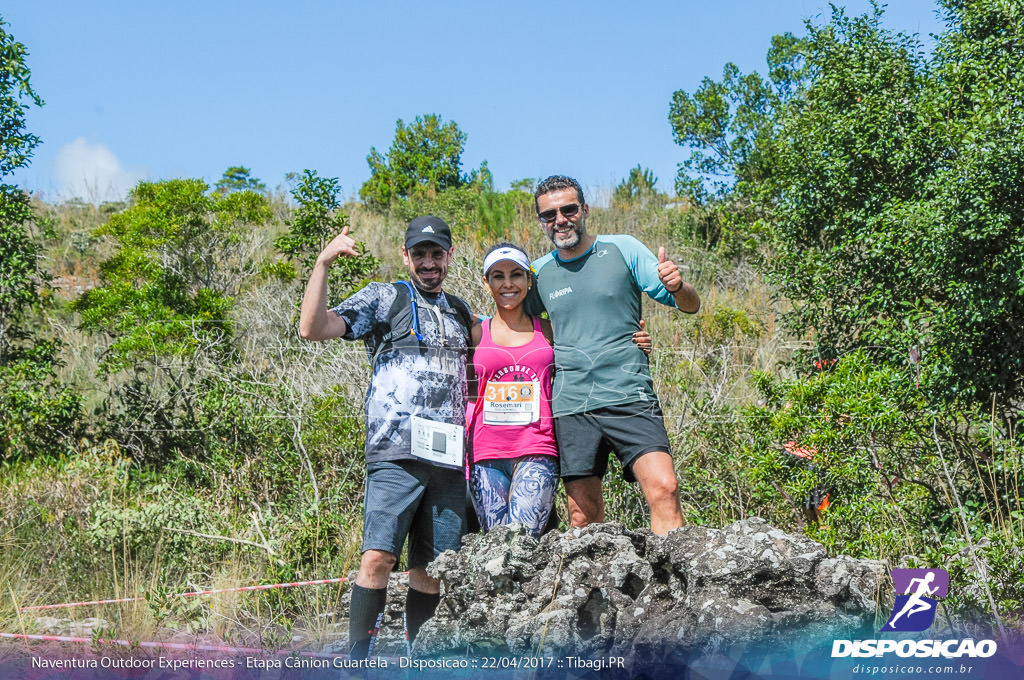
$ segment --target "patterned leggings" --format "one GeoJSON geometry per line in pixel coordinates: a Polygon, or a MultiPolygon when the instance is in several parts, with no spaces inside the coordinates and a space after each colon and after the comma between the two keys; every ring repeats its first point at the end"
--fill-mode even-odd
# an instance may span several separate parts
{"type": "Polygon", "coordinates": [[[471,479],[474,506],[485,532],[501,524],[517,523],[526,527],[533,536],[539,537],[546,524],[553,507],[554,495],[558,482],[558,471],[557,458],[545,455],[529,455],[513,458],[485,460],[473,464],[471,479]]]}

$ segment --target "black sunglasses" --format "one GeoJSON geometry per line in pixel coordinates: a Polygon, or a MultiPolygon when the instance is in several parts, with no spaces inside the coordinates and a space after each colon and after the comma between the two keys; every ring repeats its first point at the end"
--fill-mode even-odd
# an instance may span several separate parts
{"type": "Polygon", "coordinates": [[[572,203],[538,213],[538,217],[542,222],[547,223],[553,222],[557,219],[557,215],[560,211],[562,216],[568,219],[577,215],[581,207],[579,203],[572,203]]]}

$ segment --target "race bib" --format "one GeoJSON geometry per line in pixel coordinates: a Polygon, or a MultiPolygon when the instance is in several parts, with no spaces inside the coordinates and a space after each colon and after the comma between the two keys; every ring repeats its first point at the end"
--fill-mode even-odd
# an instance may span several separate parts
{"type": "Polygon", "coordinates": [[[540,419],[540,386],[538,381],[525,381],[523,382],[488,382],[484,393],[483,420],[484,425],[527,425],[540,419]]]}
{"type": "Polygon", "coordinates": [[[411,442],[411,452],[413,456],[441,465],[461,468],[463,464],[463,449],[464,427],[457,425],[438,422],[412,415],[411,420],[412,431],[411,442]]]}

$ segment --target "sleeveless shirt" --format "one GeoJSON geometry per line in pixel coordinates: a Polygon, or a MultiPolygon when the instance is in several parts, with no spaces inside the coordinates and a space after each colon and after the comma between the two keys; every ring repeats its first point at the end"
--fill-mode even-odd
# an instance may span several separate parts
{"type": "Polygon", "coordinates": [[[480,392],[476,404],[472,406],[472,456],[475,461],[531,455],[557,455],[550,404],[554,352],[541,331],[539,319],[533,318],[534,332],[530,341],[524,345],[509,348],[495,344],[490,333],[490,319],[483,320],[481,341],[472,355],[480,392]]]}

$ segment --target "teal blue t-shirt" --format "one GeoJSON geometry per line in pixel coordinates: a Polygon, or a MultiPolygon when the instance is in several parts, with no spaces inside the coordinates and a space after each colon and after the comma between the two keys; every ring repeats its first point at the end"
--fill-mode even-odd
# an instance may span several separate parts
{"type": "Polygon", "coordinates": [[[642,292],[661,304],[675,307],[674,298],[661,283],[657,273],[658,259],[638,239],[625,235],[598,236],[589,251],[574,259],[563,262],[554,251],[534,261],[539,302],[548,313],[554,331],[555,371],[552,408],[554,417],[580,413],[603,407],[656,399],[647,356],[632,341],[632,334],[640,327],[642,292]]]}

